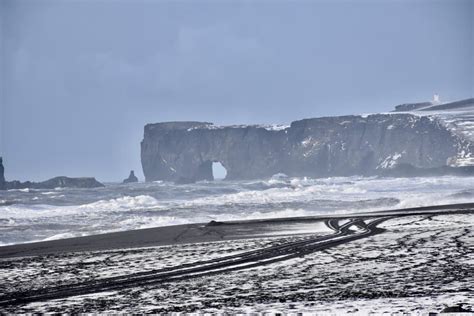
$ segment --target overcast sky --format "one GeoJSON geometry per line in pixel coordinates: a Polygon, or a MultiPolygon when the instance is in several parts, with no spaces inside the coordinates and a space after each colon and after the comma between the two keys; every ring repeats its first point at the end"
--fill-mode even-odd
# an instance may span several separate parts
{"type": "Polygon", "coordinates": [[[4,158],[7,179],[40,180],[59,175],[78,176],[94,176],[103,181],[118,180],[126,177],[132,168],[142,180],[140,148],[144,124],[172,120],[202,120],[223,124],[246,123],[288,123],[294,120],[310,117],[386,111],[399,103],[428,100],[437,91],[445,101],[473,97],[474,55],[473,26],[474,0],[414,1],[228,1],[139,1],[86,0],[80,1],[0,0],[0,103],[0,153],[4,158]]]}

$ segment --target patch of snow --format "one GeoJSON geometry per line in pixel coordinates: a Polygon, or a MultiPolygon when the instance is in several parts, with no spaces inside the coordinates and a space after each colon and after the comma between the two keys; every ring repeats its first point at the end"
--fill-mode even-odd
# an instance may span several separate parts
{"type": "Polygon", "coordinates": [[[266,130],[275,131],[279,131],[284,130],[290,127],[290,125],[274,124],[272,125],[262,125],[257,127],[262,127],[266,129],[266,130]]]}
{"type": "Polygon", "coordinates": [[[377,167],[377,169],[388,169],[392,168],[396,165],[398,161],[402,156],[402,154],[397,152],[392,155],[390,155],[383,160],[377,167]]]}
{"type": "Polygon", "coordinates": [[[269,131],[280,131],[285,130],[290,127],[290,125],[276,124],[252,124],[230,125],[223,125],[209,124],[205,124],[207,125],[202,125],[194,127],[187,129],[188,133],[190,131],[204,129],[215,130],[219,129],[232,128],[247,128],[252,127],[257,128],[261,128],[265,129],[269,131]]]}
{"type": "Polygon", "coordinates": [[[306,138],[300,143],[304,146],[302,147],[307,147],[311,144],[312,138],[311,136],[306,138]]]}

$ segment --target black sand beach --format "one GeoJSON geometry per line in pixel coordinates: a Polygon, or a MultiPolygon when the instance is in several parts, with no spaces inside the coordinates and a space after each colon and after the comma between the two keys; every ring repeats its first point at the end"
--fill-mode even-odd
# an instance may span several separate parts
{"type": "Polygon", "coordinates": [[[469,263],[462,259],[470,253],[469,244],[472,240],[474,204],[448,205],[363,213],[264,220],[220,222],[162,227],[51,241],[0,247],[0,263],[4,282],[0,299],[0,310],[9,312],[54,311],[84,312],[125,310],[162,312],[177,311],[206,311],[223,310],[231,312],[241,312],[251,305],[254,310],[264,311],[274,309],[285,311],[291,306],[314,311],[316,306],[341,305],[343,309],[362,301],[368,300],[390,309],[397,305],[407,305],[409,310],[430,306],[438,308],[456,303],[466,304],[473,295],[469,263]],[[258,271],[272,274],[264,279],[273,282],[280,289],[262,288],[252,279],[258,271]],[[188,289],[194,289],[194,302],[186,300],[187,292],[169,290],[172,283],[179,289],[184,283],[188,289]],[[211,282],[218,290],[213,295],[198,286],[203,282],[211,282]],[[230,286],[236,297],[243,295],[237,304],[233,298],[218,293],[230,286]],[[390,284],[394,280],[402,281],[407,276],[411,277],[410,288],[390,284]],[[251,288],[241,293],[238,279],[251,283],[251,288]],[[432,302],[415,304],[411,298],[430,297],[432,302]],[[288,276],[300,284],[284,290],[288,276]],[[126,298],[130,295],[140,295],[141,299],[131,303],[126,298]],[[371,269],[380,270],[375,280],[371,269]],[[150,302],[150,292],[154,300],[159,299],[160,304],[150,302]],[[164,289],[168,289],[164,298],[160,296],[164,289]],[[306,272],[298,271],[309,264],[306,272]],[[315,278],[325,276],[315,284],[315,278]],[[414,253],[413,247],[422,247],[414,253]],[[439,259],[425,260],[431,256],[439,259]],[[356,285],[363,288],[354,291],[356,285]],[[421,285],[420,291],[412,291],[421,285]],[[386,301],[389,297],[397,302],[386,301]],[[395,270],[386,265],[397,266],[395,270]],[[445,255],[448,261],[440,260],[445,255]],[[436,266],[441,269],[438,276],[436,266]]]}

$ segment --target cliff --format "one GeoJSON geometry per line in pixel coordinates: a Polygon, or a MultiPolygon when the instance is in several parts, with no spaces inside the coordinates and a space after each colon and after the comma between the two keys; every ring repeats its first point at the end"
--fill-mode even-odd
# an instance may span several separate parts
{"type": "Polygon", "coordinates": [[[279,173],[283,173],[289,176],[306,176],[315,177],[365,175],[384,175],[397,176],[398,166],[402,166],[399,175],[404,177],[407,173],[407,165],[425,174],[455,173],[472,173],[468,168],[461,169],[443,168],[447,166],[456,167],[456,162],[470,156],[470,152],[474,152],[471,143],[460,134],[452,131],[440,117],[407,113],[389,113],[364,116],[344,116],[306,119],[293,122],[287,128],[252,125],[246,126],[219,126],[204,122],[171,122],[145,125],[144,138],[141,144],[141,159],[146,181],[162,180],[180,182],[191,182],[201,180],[212,180],[212,162],[219,162],[227,169],[227,180],[264,178],[279,173]]]}

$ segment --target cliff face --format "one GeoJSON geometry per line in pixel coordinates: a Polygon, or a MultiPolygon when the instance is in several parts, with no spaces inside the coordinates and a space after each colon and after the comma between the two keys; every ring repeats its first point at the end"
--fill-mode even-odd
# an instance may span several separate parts
{"type": "Polygon", "coordinates": [[[458,155],[463,140],[448,129],[437,119],[430,117],[402,113],[404,114],[378,114],[366,116],[347,116],[307,119],[293,122],[288,128],[273,128],[261,126],[228,126],[220,127],[206,122],[174,122],[151,124],[145,125],[144,138],[141,145],[142,166],[147,181],[163,180],[167,181],[188,182],[203,180],[212,180],[212,162],[220,162],[227,170],[227,179],[251,179],[269,177],[278,173],[283,173],[289,176],[305,176],[316,177],[383,174],[389,168],[393,177],[397,165],[409,165],[415,168],[438,168],[449,165],[449,161],[458,155]]]}

